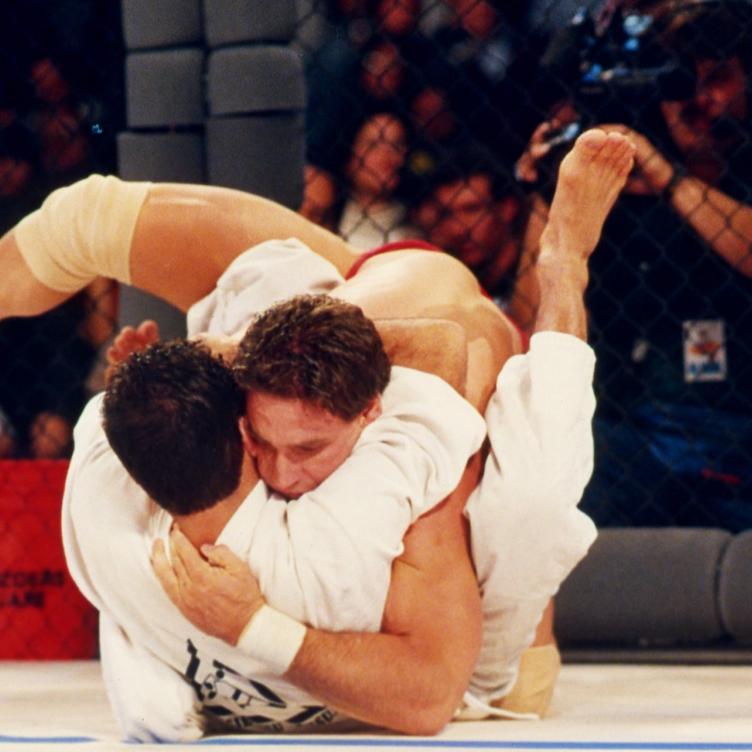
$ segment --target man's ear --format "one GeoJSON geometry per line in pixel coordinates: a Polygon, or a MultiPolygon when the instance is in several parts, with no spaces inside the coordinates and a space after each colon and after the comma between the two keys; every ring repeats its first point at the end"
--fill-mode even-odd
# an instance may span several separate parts
{"type": "Polygon", "coordinates": [[[382,415],[383,410],[382,407],[381,396],[379,395],[372,399],[362,414],[365,424],[368,425],[382,415]]]}
{"type": "Polygon", "coordinates": [[[238,424],[242,439],[243,446],[247,454],[255,458],[253,442],[251,438],[248,424],[248,420],[244,415],[238,419],[238,424]]]}

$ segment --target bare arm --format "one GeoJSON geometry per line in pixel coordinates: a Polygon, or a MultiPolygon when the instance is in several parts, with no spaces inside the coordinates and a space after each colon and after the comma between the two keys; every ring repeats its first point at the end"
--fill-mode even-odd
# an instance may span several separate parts
{"type": "Polygon", "coordinates": [[[686,176],[677,183],[670,200],[673,207],[709,246],[733,267],[746,276],[752,277],[752,207],[736,200],[709,185],[698,178],[686,176]]]}
{"type": "MultiPolygon", "coordinates": [[[[752,207],[734,199],[695,176],[679,177],[672,188],[669,200],[674,210],[717,253],[729,264],[746,276],[752,276],[752,207]]],[[[635,161],[635,175],[631,177],[625,191],[661,195],[674,178],[675,167],[643,135],[625,127],[612,125],[605,128],[618,130],[626,134],[636,146],[635,161]]]]}
{"type": "MultiPolygon", "coordinates": [[[[459,487],[446,502],[417,521],[405,538],[405,552],[395,564],[381,633],[334,633],[308,628],[303,643],[285,675],[292,682],[311,693],[322,702],[363,721],[405,733],[434,734],[450,720],[466,688],[475,663],[480,642],[480,607],[477,585],[466,548],[462,510],[465,499],[477,481],[480,463],[474,460],[468,468],[459,487]]],[[[264,602],[248,567],[224,547],[202,548],[209,561],[201,559],[184,536],[172,533],[173,561],[181,562],[187,575],[176,576],[159,541],[156,545],[153,560],[156,572],[171,599],[198,628],[236,645],[248,622],[264,602]]]]}
{"type": "MultiPolygon", "coordinates": [[[[366,721],[407,733],[430,734],[438,732],[453,716],[467,687],[480,644],[480,614],[477,584],[465,546],[461,513],[464,492],[462,485],[447,503],[417,521],[405,538],[405,554],[395,562],[382,634],[334,634],[309,629],[301,649],[287,673],[287,678],[342,711],[366,721]]],[[[463,482],[466,488],[470,480],[475,470],[470,470],[463,482]]]]}

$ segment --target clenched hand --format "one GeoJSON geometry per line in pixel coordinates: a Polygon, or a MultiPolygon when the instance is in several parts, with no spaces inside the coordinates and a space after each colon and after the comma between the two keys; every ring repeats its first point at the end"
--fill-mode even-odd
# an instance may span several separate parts
{"type": "Polygon", "coordinates": [[[247,564],[225,546],[204,545],[199,552],[175,525],[170,534],[170,558],[168,558],[163,541],[156,541],[152,551],[152,565],[157,576],[168,596],[186,618],[201,631],[235,645],[247,624],[265,602],[256,580],[247,564]]]}

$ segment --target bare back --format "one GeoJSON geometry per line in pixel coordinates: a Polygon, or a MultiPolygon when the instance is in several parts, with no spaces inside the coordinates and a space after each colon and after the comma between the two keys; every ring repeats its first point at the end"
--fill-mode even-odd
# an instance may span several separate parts
{"type": "Polygon", "coordinates": [[[338,288],[335,293],[338,297],[360,306],[369,317],[375,320],[395,318],[419,318],[451,321],[459,325],[466,335],[468,346],[466,397],[478,409],[483,410],[495,386],[496,377],[507,358],[521,350],[520,336],[511,322],[482,291],[476,279],[466,267],[448,254],[421,250],[404,250],[375,256],[364,263],[358,274],[338,288]]]}

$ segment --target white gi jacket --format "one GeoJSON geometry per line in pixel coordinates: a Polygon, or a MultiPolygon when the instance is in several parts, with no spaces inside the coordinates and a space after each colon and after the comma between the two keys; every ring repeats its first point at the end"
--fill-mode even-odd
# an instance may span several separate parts
{"type": "MultiPolygon", "coordinates": [[[[172,520],[130,478],[106,442],[100,419],[101,395],[88,404],[74,431],[75,446],[63,501],[63,538],[69,568],[82,593],[102,612],[102,665],[111,701],[127,737],[144,741],[192,739],[200,734],[202,723],[187,714],[196,695],[215,720],[229,719],[228,730],[302,730],[344,720],[237,649],[197,631],[167,598],[151,569],[149,558],[153,542],[167,535],[172,520]],[[151,697],[145,675],[160,689],[151,697]]],[[[314,490],[288,503],[259,482],[218,538],[248,562],[269,605],[315,627],[331,630],[379,631],[393,560],[402,552],[402,537],[411,523],[450,493],[458,483],[469,457],[478,450],[486,434],[483,418],[440,378],[396,366],[382,399],[383,415],[364,429],[351,455],[337,471],[314,490]]],[[[299,253],[312,254],[297,242],[261,245],[236,260],[234,272],[226,272],[214,293],[191,313],[191,320],[222,334],[247,321],[252,302],[260,308],[295,292],[274,287],[269,296],[259,293],[265,276],[248,271],[249,260],[256,270],[267,260],[278,278],[283,257],[300,272],[299,253]],[[227,282],[237,272],[242,290],[227,282]]],[[[306,276],[325,288],[327,271],[317,264],[306,275],[287,276],[296,285],[306,276]]]]}

